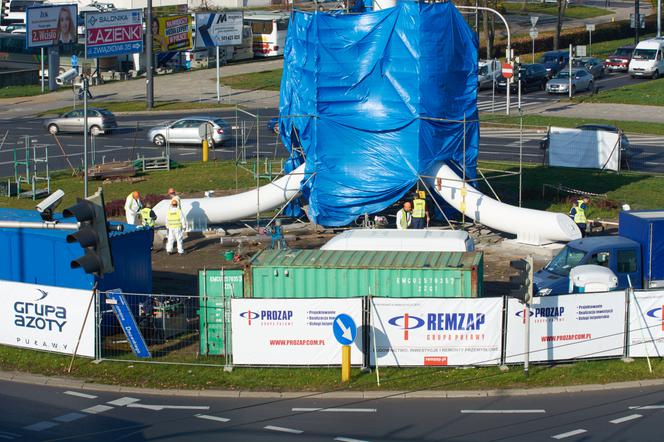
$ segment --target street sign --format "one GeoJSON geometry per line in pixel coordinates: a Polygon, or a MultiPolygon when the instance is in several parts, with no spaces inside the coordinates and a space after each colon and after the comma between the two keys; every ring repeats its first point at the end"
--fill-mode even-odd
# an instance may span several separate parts
{"type": "Polygon", "coordinates": [[[151,354],[139,328],[136,323],[129,306],[124,296],[121,291],[116,289],[106,293],[106,304],[110,304],[127,338],[127,340],[135,355],[140,358],[151,358],[151,354]]]}
{"type": "Polygon", "coordinates": [[[513,75],[513,67],[511,64],[507,63],[503,63],[501,71],[503,76],[504,77],[508,79],[512,77],[513,75]]]}
{"type": "Polygon", "coordinates": [[[535,27],[538,21],[539,17],[537,16],[530,16],[530,21],[533,28],[535,27]]]}
{"type": "Polygon", "coordinates": [[[335,317],[333,324],[333,332],[336,339],[340,344],[346,346],[352,344],[355,340],[357,333],[357,328],[353,318],[346,314],[340,314],[335,317]]]}
{"type": "Polygon", "coordinates": [[[538,36],[538,29],[534,27],[533,27],[529,29],[529,34],[531,38],[532,39],[536,39],[538,36]]]}
{"type": "Polygon", "coordinates": [[[575,54],[576,52],[576,57],[583,57],[587,56],[587,49],[585,45],[578,45],[577,44],[575,54]]]}
{"type": "Polygon", "coordinates": [[[71,58],[71,66],[74,68],[78,67],[78,57],[76,55],[72,55],[71,58]]]}
{"type": "Polygon", "coordinates": [[[595,31],[595,24],[587,24],[586,26],[586,30],[590,32],[595,31]]]}
{"type": "MultiPolygon", "coordinates": [[[[645,28],[645,14],[639,14],[639,20],[640,28],[645,28]]],[[[630,13],[630,26],[631,28],[635,28],[635,15],[632,13],[630,13]]]]}

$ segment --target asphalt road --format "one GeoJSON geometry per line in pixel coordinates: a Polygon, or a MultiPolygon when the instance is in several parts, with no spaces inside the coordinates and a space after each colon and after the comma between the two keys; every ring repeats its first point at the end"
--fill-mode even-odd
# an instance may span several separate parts
{"type": "Polygon", "coordinates": [[[569,441],[662,441],[660,420],[664,407],[664,387],[562,394],[506,397],[405,399],[401,398],[357,399],[314,399],[305,395],[290,399],[234,398],[200,398],[67,390],[46,386],[1,382],[0,438],[6,440],[49,440],[142,441],[146,440],[253,441],[273,440],[296,441],[500,441],[564,440],[569,441]]]}

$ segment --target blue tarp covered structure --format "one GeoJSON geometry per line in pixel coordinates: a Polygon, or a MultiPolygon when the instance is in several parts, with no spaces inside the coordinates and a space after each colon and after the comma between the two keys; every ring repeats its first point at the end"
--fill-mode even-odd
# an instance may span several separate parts
{"type": "Polygon", "coordinates": [[[452,160],[462,165],[464,157],[468,176],[474,177],[477,158],[479,131],[476,100],[477,86],[477,38],[451,3],[425,3],[402,1],[393,8],[361,14],[337,14],[293,12],[286,42],[280,101],[280,130],[286,146],[300,145],[306,158],[306,173],[316,173],[304,186],[303,193],[309,200],[309,217],[318,224],[329,226],[347,225],[362,214],[378,212],[398,200],[417,183],[419,177],[433,174],[442,161],[452,160]]]}

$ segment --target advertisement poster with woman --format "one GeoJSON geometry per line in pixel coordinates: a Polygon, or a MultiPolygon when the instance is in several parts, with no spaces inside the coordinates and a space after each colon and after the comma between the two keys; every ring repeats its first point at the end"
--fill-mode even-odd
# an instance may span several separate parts
{"type": "Polygon", "coordinates": [[[77,33],[77,5],[52,5],[27,8],[26,14],[27,32],[27,47],[41,47],[56,46],[62,44],[68,44],[77,43],[78,38],[77,33]]]}
{"type": "Polygon", "coordinates": [[[178,16],[154,17],[151,24],[152,29],[153,49],[155,53],[186,50],[192,48],[192,21],[190,15],[182,15],[178,16]]]}

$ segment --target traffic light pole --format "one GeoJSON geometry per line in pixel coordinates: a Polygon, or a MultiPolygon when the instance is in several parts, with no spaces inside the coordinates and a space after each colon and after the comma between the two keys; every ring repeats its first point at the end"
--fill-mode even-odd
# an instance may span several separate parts
{"type": "Polygon", "coordinates": [[[67,223],[45,222],[34,222],[12,221],[0,221],[0,228],[22,228],[39,229],[62,230],[78,230],[80,224],[76,223],[67,223]]]}
{"type": "Polygon", "coordinates": [[[88,94],[89,82],[87,76],[84,75],[82,82],[83,95],[84,117],[84,130],[83,157],[84,179],[84,198],[87,198],[88,194],[88,138],[90,131],[88,127],[88,94]]]}

